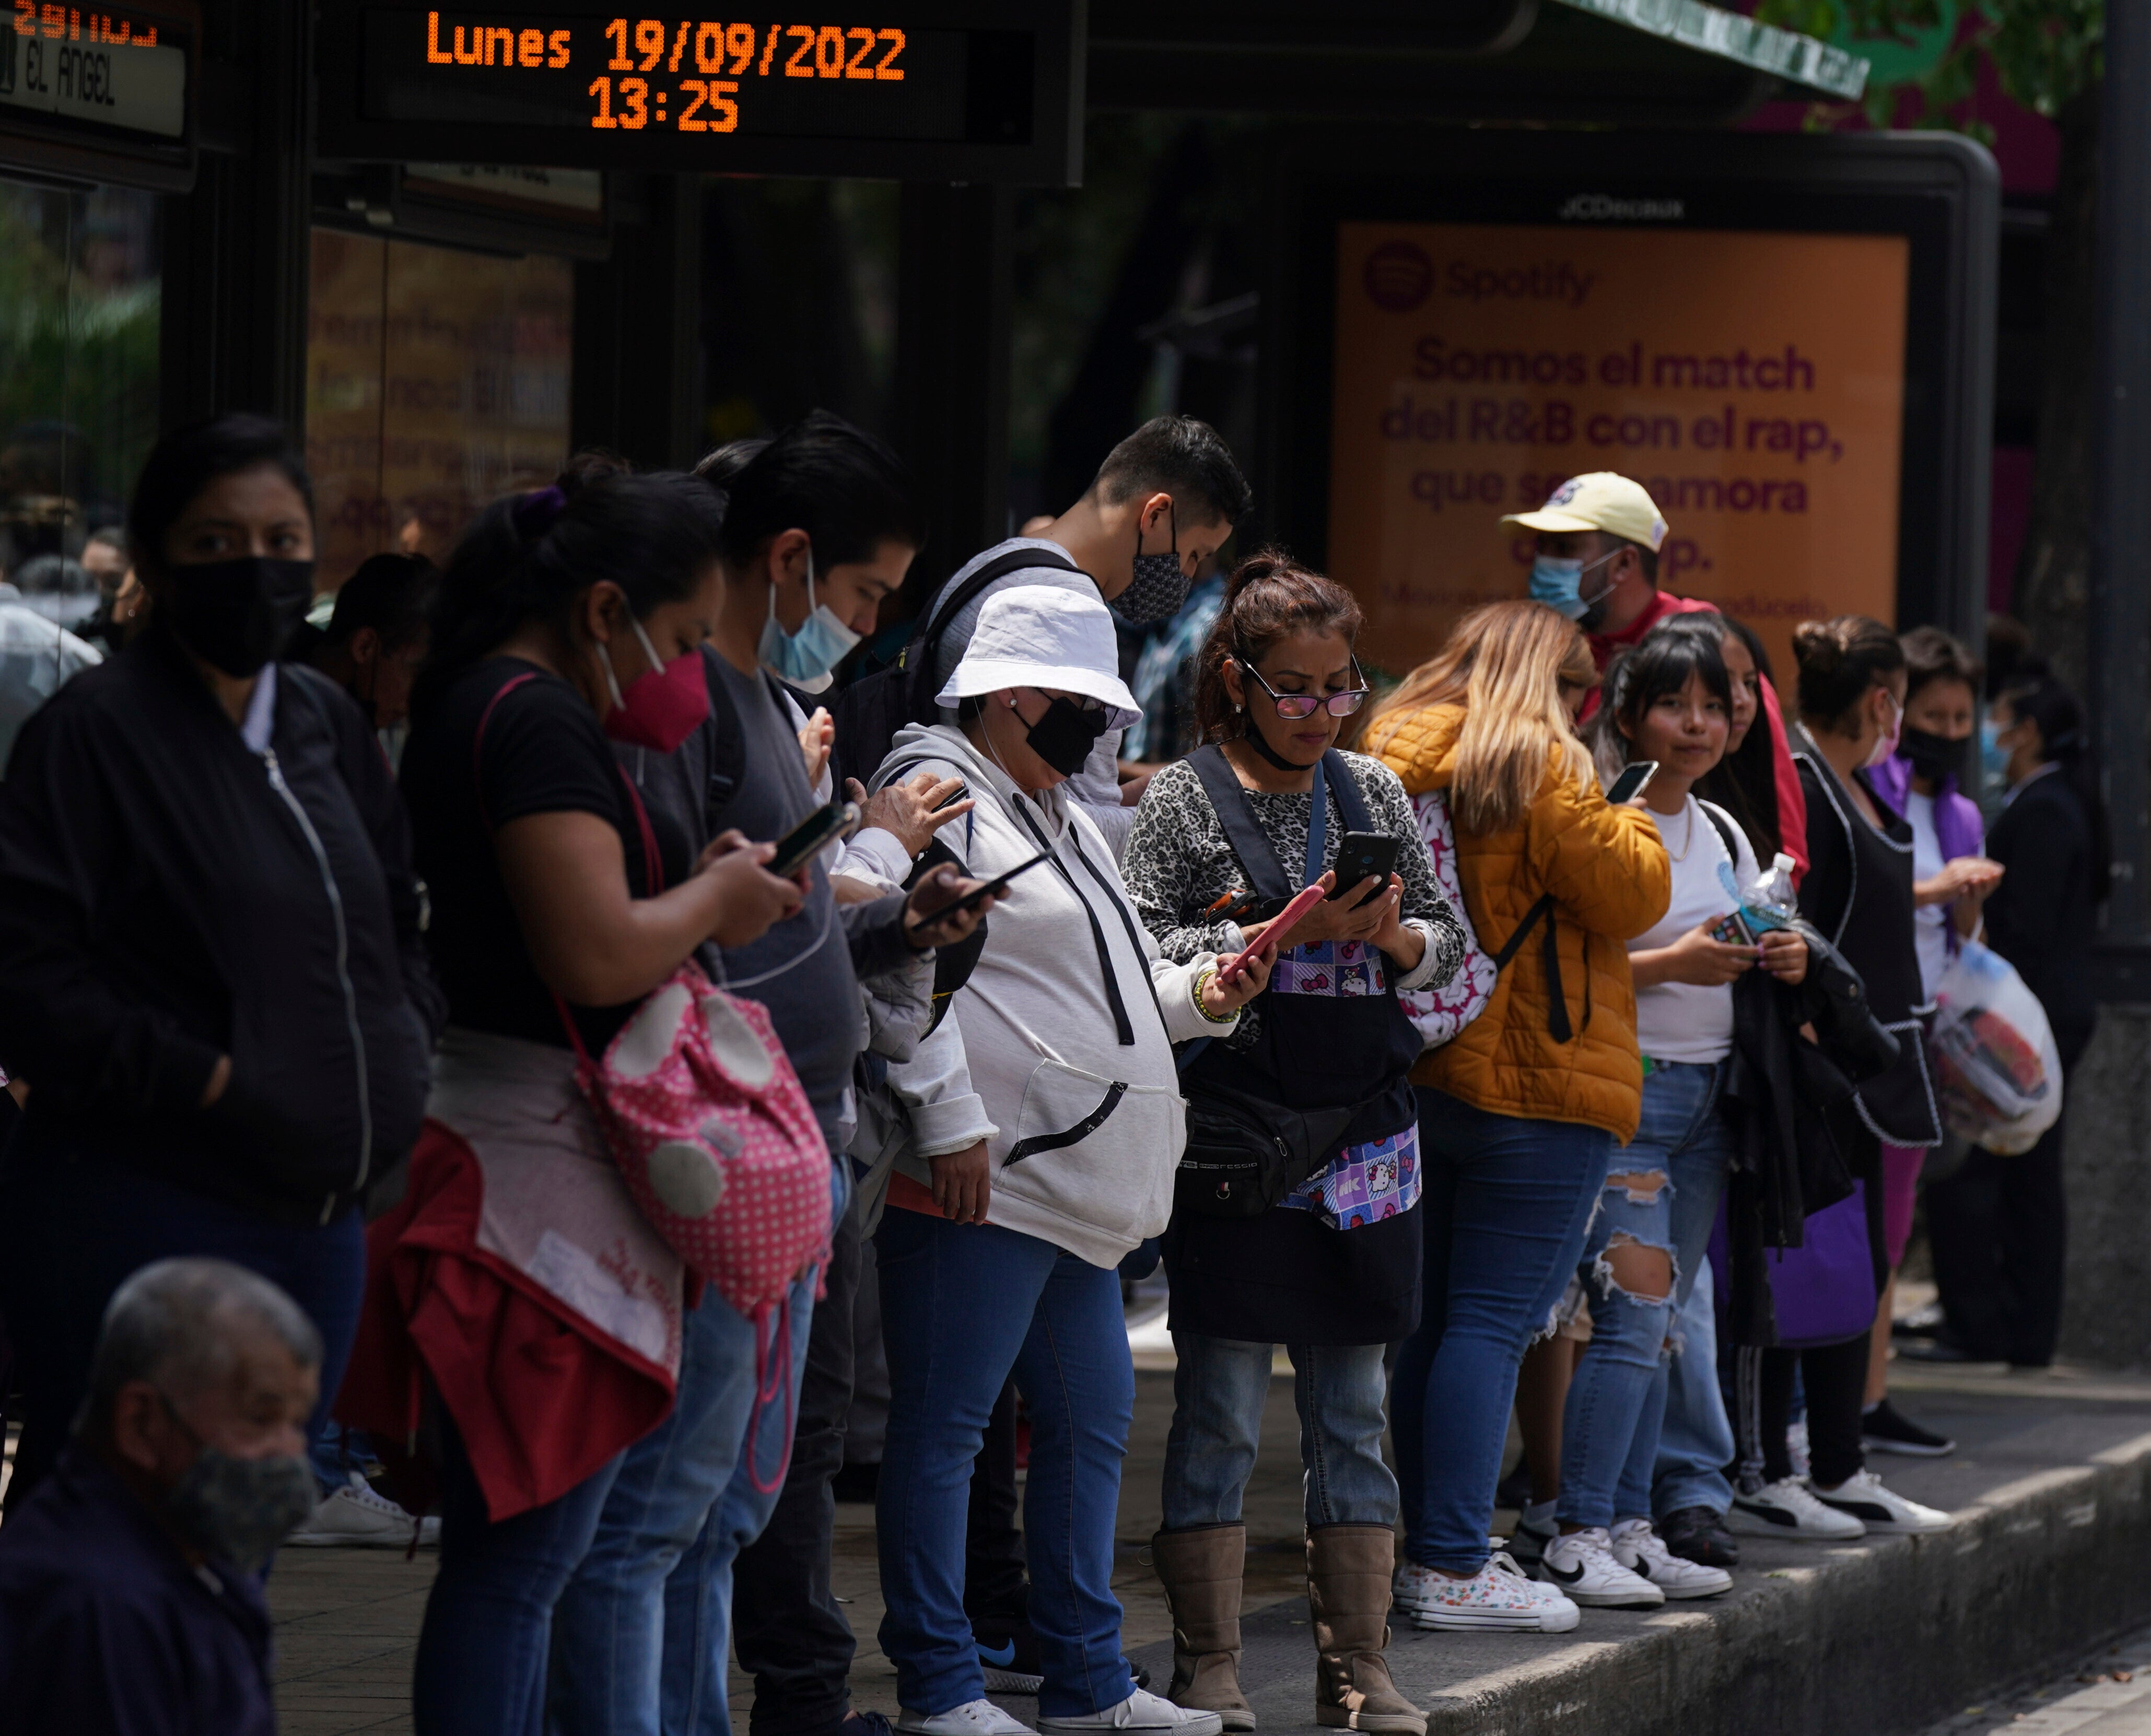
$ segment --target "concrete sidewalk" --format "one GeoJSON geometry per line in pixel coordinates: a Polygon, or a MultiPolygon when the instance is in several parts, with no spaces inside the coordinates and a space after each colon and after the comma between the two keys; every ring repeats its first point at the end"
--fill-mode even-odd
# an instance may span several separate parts
{"type": "MultiPolygon", "coordinates": [[[[1432,1731],[1762,1736],[1915,1730],[2036,1676],[2054,1659],[2151,1618],[2151,1379],[2069,1372],[2034,1376],[1912,1367],[1899,1362],[1892,1382],[1906,1410],[1961,1442],[1956,1456],[1937,1461],[1877,1459],[1891,1485],[1962,1516],[1950,1534],[1834,1546],[1744,1539],[1747,1560],[1727,1597],[1647,1614],[1590,1611],[1576,1632],[1559,1637],[1397,1633],[1391,1657],[1400,1686],[1430,1712],[1432,1731]]],[[[368,1552],[288,1551],[280,1558],[270,1592],[281,1627],[279,1700],[285,1736],[407,1730],[409,1664],[433,1563],[368,1552]]],[[[1246,1682],[1265,1733],[1313,1731],[1312,1659],[1303,1598],[1297,1438],[1289,1379],[1273,1382],[1257,1480],[1250,1492],[1246,1682]]],[[[1139,1373],[1136,1425],[1125,1477],[1116,1586],[1126,1607],[1125,1643],[1161,1680],[1169,1670],[1169,1622],[1146,1557],[1171,1399],[1169,1375],[1154,1368],[1139,1373]]],[[[869,1508],[840,1506],[835,1579],[861,1642],[853,1682],[855,1703],[894,1713],[894,1675],[873,1642],[881,1613],[869,1508]]],[[[735,1676],[735,1723],[744,1732],[752,1688],[735,1676]]],[[[1012,1713],[1035,1713],[1035,1702],[1008,1699],[1012,1713]]]]}

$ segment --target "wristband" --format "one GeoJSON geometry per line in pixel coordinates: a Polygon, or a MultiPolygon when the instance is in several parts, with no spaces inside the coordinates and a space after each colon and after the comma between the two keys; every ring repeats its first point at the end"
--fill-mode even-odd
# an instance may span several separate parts
{"type": "Polygon", "coordinates": [[[1212,1014],[1203,1001],[1203,992],[1207,984],[1217,977],[1216,966],[1207,966],[1199,973],[1194,985],[1192,997],[1196,1010],[1205,1020],[1215,1025],[1227,1025],[1236,1021],[1237,1009],[1222,1015],[1212,1014]]]}

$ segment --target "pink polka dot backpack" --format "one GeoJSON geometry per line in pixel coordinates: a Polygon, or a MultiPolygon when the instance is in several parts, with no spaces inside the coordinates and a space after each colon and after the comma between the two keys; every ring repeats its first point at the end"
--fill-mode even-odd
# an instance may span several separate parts
{"type": "MultiPolygon", "coordinates": [[[[723,993],[691,957],[649,995],[598,1058],[591,1056],[564,1000],[553,996],[576,1057],[575,1078],[632,1198],[655,1229],[691,1268],[757,1328],[757,1408],[791,1389],[787,1298],[793,1282],[828,1260],[832,1205],[831,1157],[797,1076],[760,1003],[723,993]]],[[[622,771],[656,893],[663,889],[656,839],[637,790],[622,771]]],[[[493,710],[527,676],[505,683],[488,703],[473,740],[473,767],[493,710]]],[[[774,1492],[789,1459],[789,1427],[785,1450],[769,1485],[751,1463],[749,1474],[763,1493],[774,1492]]]]}

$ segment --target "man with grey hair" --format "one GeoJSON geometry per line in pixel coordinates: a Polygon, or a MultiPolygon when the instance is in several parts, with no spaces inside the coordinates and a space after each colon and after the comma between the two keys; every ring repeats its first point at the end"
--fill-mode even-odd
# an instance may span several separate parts
{"type": "Polygon", "coordinates": [[[273,1736],[270,1622],[257,1577],[279,1540],[312,1508],[316,1488],[304,1455],[304,1426],[315,1403],[321,1347],[317,1331],[286,1293],[259,1275],[220,1259],[175,1258],[140,1268],[119,1288],[104,1316],[86,1401],[58,1464],[0,1531],[0,1714],[9,1730],[113,1733],[113,1736],[273,1736]]]}

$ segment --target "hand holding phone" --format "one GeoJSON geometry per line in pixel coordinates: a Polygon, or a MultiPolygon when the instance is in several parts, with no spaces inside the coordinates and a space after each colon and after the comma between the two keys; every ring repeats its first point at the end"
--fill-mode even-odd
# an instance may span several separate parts
{"type": "Polygon", "coordinates": [[[812,812],[775,845],[775,853],[767,864],[769,873],[789,879],[808,864],[829,843],[848,835],[858,826],[858,809],[849,802],[833,802],[812,812]]]}
{"type": "Polygon", "coordinates": [[[1221,964],[1218,969],[1219,980],[1228,984],[1237,979],[1252,960],[1274,959],[1284,938],[1306,914],[1324,900],[1327,895],[1319,883],[1303,888],[1287,904],[1283,911],[1268,925],[1258,943],[1221,964]]]}
{"type": "Polygon", "coordinates": [[[1620,805],[1628,802],[1642,793],[1659,767],[1658,761],[1637,761],[1627,764],[1606,792],[1605,798],[1609,805],[1620,805]]]}
{"type": "Polygon", "coordinates": [[[1334,889],[1327,895],[1333,899],[1343,898],[1353,888],[1373,878],[1376,887],[1364,898],[1355,900],[1352,908],[1358,908],[1385,889],[1397,860],[1400,842],[1394,837],[1385,833],[1349,832],[1341,841],[1334,870],[1334,889]]]}

